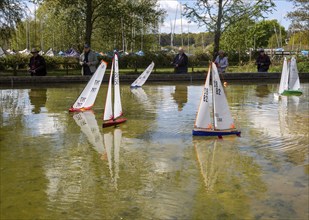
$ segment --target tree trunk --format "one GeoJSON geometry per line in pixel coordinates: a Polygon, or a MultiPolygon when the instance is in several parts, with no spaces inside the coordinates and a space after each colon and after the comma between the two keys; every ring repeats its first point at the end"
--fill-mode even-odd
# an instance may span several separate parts
{"type": "Polygon", "coordinates": [[[223,0],[219,0],[218,5],[218,14],[217,18],[215,34],[214,39],[214,43],[213,56],[213,60],[217,59],[216,58],[216,56],[219,50],[220,41],[221,33],[222,17],[223,8],[222,4],[223,0]]]}
{"type": "Polygon", "coordinates": [[[89,44],[90,46],[91,44],[92,27],[92,0],[86,0],[86,28],[85,39],[85,43],[89,44]]]}

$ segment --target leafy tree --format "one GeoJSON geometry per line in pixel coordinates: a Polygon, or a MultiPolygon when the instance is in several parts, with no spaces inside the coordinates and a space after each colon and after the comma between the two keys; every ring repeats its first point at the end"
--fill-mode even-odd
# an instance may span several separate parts
{"type": "Polygon", "coordinates": [[[6,39],[8,39],[11,35],[14,30],[14,28],[18,22],[20,22],[23,17],[24,17],[25,13],[26,4],[24,3],[27,1],[19,0],[1,0],[0,3],[0,36],[3,42],[1,42],[2,44],[6,43],[6,39]]]}
{"type": "Polygon", "coordinates": [[[301,31],[299,32],[293,33],[290,37],[288,42],[288,46],[290,46],[291,50],[298,50],[305,49],[309,49],[309,31],[301,31]]]}
{"type": "Polygon", "coordinates": [[[255,48],[260,48],[270,46],[277,47],[281,47],[282,43],[284,43],[286,34],[284,27],[279,24],[277,20],[263,20],[265,21],[258,22],[254,27],[254,33],[253,31],[255,43],[255,48]]]}
{"type": "Polygon", "coordinates": [[[292,20],[292,23],[291,28],[301,30],[309,30],[309,0],[290,0],[293,2],[295,10],[287,14],[287,17],[292,20]]]}
{"type": "Polygon", "coordinates": [[[214,33],[214,49],[213,54],[215,54],[219,49],[221,34],[231,25],[242,19],[243,17],[256,18],[263,17],[264,14],[271,11],[274,6],[273,0],[244,1],[238,0],[234,1],[226,0],[197,0],[192,7],[189,4],[185,4],[185,13],[188,18],[197,23],[201,26],[205,26],[207,30],[214,33]]]}

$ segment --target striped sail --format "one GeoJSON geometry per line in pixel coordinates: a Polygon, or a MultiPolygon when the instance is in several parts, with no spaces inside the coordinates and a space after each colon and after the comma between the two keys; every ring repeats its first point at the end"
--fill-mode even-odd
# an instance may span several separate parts
{"type": "Polygon", "coordinates": [[[206,128],[211,129],[212,127],[210,112],[210,104],[209,106],[210,98],[209,94],[210,88],[209,84],[210,78],[210,65],[209,67],[207,75],[207,76],[203,90],[202,96],[200,102],[198,111],[195,123],[195,128],[206,128]]]}
{"type": "Polygon", "coordinates": [[[282,71],[280,82],[279,89],[278,93],[281,94],[286,90],[288,89],[288,81],[289,73],[287,61],[286,56],[284,59],[282,71]]]}
{"type": "Polygon", "coordinates": [[[290,69],[289,82],[289,89],[292,90],[299,90],[300,88],[300,82],[298,72],[296,61],[295,57],[292,57],[290,65],[290,69]]]}
{"type": "Polygon", "coordinates": [[[213,91],[213,95],[214,123],[214,128],[220,130],[231,129],[235,128],[233,119],[231,115],[226,97],[221,83],[216,65],[212,62],[212,71],[213,91]]]}
{"type": "Polygon", "coordinates": [[[131,87],[139,87],[143,86],[143,85],[146,81],[151,73],[154,67],[154,62],[152,62],[142,74],[131,84],[131,87]]]}
{"type": "Polygon", "coordinates": [[[107,63],[103,61],[102,61],[98,68],[85,87],[75,102],[72,107],[75,109],[87,108],[91,108],[93,105],[95,101],[106,70],[107,63]]]}
{"type": "Polygon", "coordinates": [[[111,70],[109,81],[107,94],[106,99],[105,107],[104,111],[104,115],[103,119],[106,120],[110,120],[114,118],[113,114],[112,103],[112,79],[113,71],[114,61],[113,59],[111,70]]]}

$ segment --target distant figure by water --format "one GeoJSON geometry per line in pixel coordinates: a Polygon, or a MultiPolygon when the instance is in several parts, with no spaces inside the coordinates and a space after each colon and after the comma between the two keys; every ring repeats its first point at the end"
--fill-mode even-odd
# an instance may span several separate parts
{"type": "Polygon", "coordinates": [[[96,70],[96,65],[98,64],[98,60],[95,53],[92,51],[89,44],[85,44],[84,47],[83,53],[80,56],[80,64],[82,67],[81,74],[84,75],[93,75],[93,74],[96,70]]]}
{"type": "Polygon", "coordinates": [[[186,54],[184,53],[184,49],[180,47],[179,50],[179,52],[174,59],[172,63],[172,65],[173,65],[175,69],[175,73],[187,73],[188,71],[188,58],[186,54]]]}
{"type": "Polygon", "coordinates": [[[223,50],[219,50],[219,55],[216,57],[215,62],[216,65],[218,70],[219,74],[224,73],[225,73],[226,68],[228,67],[228,59],[223,50]]]}
{"type": "Polygon", "coordinates": [[[30,59],[29,65],[29,69],[28,72],[31,73],[31,76],[45,76],[47,73],[46,68],[46,64],[45,59],[41,56],[39,55],[39,51],[35,48],[34,47],[31,51],[32,55],[33,55],[30,59]]]}
{"type": "Polygon", "coordinates": [[[259,51],[259,55],[256,60],[256,63],[258,72],[268,72],[269,67],[271,63],[269,56],[266,53],[265,55],[264,49],[260,49],[259,51]]]}

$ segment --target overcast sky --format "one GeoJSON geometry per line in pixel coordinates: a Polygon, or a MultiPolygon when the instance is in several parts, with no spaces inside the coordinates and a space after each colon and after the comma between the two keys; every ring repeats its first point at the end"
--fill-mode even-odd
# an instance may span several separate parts
{"type": "MultiPolygon", "coordinates": [[[[183,16],[181,20],[180,11],[180,6],[186,3],[191,4],[196,0],[158,0],[159,6],[167,11],[167,16],[165,19],[164,23],[161,27],[161,33],[171,33],[171,26],[174,28],[175,25],[175,33],[181,33],[181,23],[182,21],[183,32],[185,33],[189,31],[194,33],[198,32],[202,32],[206,31],[205,27],[198,27],[198,25],[192,22],[188,24],[188,20],[183,16]],[[176,24],[175,21],[175,16],[176,18],[176,24]]],[[[272,14],[267,15],[269,20],[273,19],[277,19],[281,24],[283,26],[287,29],[291,22],[285,17],[288,12],[293,10],[293,4],[286,0],[274,0],[276,7],[272,14]]]]}

